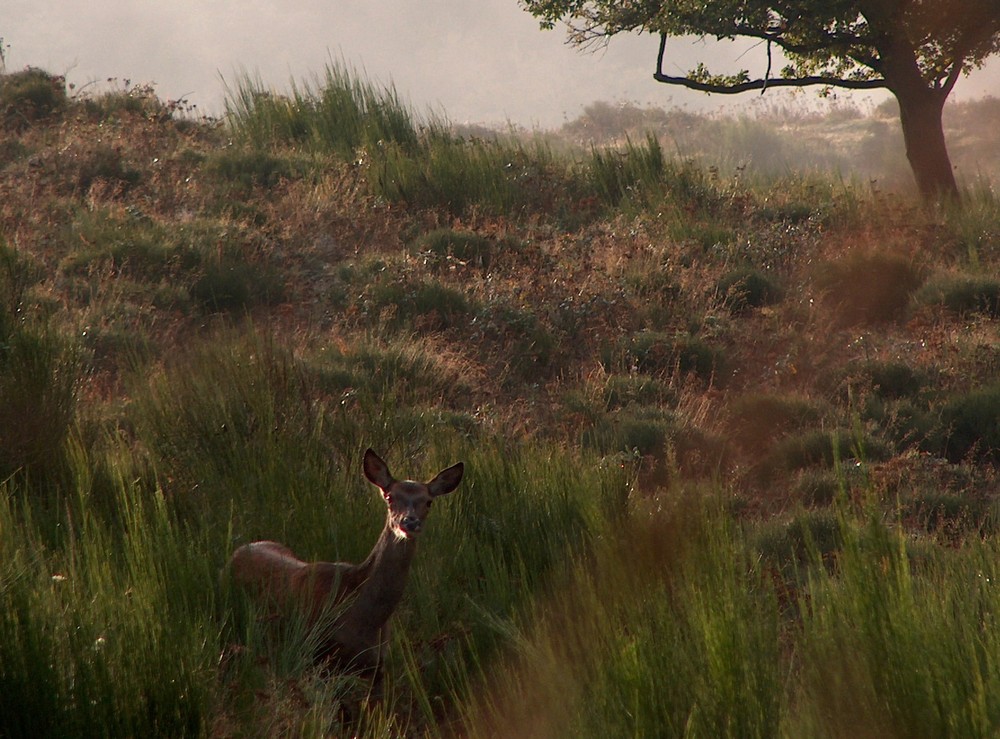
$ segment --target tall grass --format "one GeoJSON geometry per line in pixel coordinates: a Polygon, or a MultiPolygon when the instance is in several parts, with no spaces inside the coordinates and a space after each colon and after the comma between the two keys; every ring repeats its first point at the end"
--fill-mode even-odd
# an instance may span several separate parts
{"type": "Polygon", "coordinates": [[[355,347],[295,350],[250,329],[224,334],[130,381],[132,402],[115,428],[74,432],[66,443],[67,473],[42,491],[29,479],[11,479],[0,485],[0,732],[3,736],[273,734],[433,735],[448,726],[475,736],[694,736],[993,735],[1000,726],[997,545],[981,541],[944,551],[842,501],[831,543],[782,542],[733,516],[718,489],[673,489],[656,496],[639,496],[631,467],[540,441],[510,441],[482,432],[475,439],[424,420],[417,409],[450,392],[462,375],[448,377],[426,344],[389,345],[361,338],[355,347]],[[459,459],[469,470],[460,489],[435,505],[394,631],[385,701],[379,707],[364,704],[365,685],[345,675],[320,676],[309,663],[309,633],[294,623],[278,630],[239,594],[219,585],[218,572],[236,544],[261,536],[282,540],[305,558],[358,561],[368,553],[382,524],[383,506],[359,473],[360,450],[369,443],[381,450],[397,475],[424,479],[459,459]]]}
{"type": "Polygon", "coordinates": [[[208,721],[218,640],[213,622],[212,563],[203,556],[204,543],[172,521],[163,497],[121,480],[116,489],[120,516],[112,526],[96,517],[86,501],[86,489],[80,485],[80,498],[54,513],[69,532],[62,545],[46,545],[38,519],[52,514],[29,491],[11,481],[0,488],[0,584],[0,731],[6,736],[61,736],[90,734],[172,736],[194,736],[203,733],[208,721]]]}
{"type": "Polygon", "coordinates": [[[0,243],[0,479],[16,474],[48,477],[61,471],[62,446],[69,433],[75,411],[81,363],[76,347],[51,328],[43,317],[31,319],[25,317],[38,315],[41,311],[33,310],[31,289],[39,277],[37,267],[17,252],[0,243]]]}
{"type": "MultiPolygon", "coordinates": [[[[128,423],[135,435],[77,435],[69,443],[70,471],[56,496],[41,497],[13,480],[0,487],[0,733],[6,736],[74,735],[91,731],[123,735],[199,735],[224,728],[268,726],[267,732],[321,735],[335,729],[360,688],[339,678],[319,680],[305,658],[308,635],[291,629],[273,640],[252,613],[241,619],[239,600],[228,588],[218,590],[218,573],[233,546],[250,538],[279,538],[306,558],[360,561],[374,543],[384,515],[380,500],[359,475],[360,450],[367,442],[384,450],[398,476],[426,477],[444,465],[464,458],[470,472],[460,491],[436,506],[404,607],[400,612],[386,707],[356,715],[368,736],[398,733],[436,721],[442,706],[451,706],[471,664],[489,659],[498,646],[492,622],[523,609],[568,556],[582,556],[599,534],[608,515],[622,507],[628,477],[621,468],[595,465],[554,447],[485,442],[477,449],[430,425],[401,425],[408,414],[375,397],[381,391],[400,404],[427,391],[412,386],[394,395],[382,385],[359,389],[357,405],[323,400],[342,373],[320,371],[324,361],[361,366],[370,359],[321,354],[307,361],[261,336],[235,334],[175,359],[163,372],[133,378],[128,423]]],[[[422,364],[412,348],[408,362],[413,380],[419,380],[422,364]]]]}
{"type": "Polygon", "coordinates": [[[789,723],[790,734],[837,737],[850,735],[908,737],[935,736],[985,737],[995,735],[1000,725],[1000,671],[997,660],[1000,650],[996,621],[1000,599],[996,589],[997,561],[995,542],[976,543],[957,551],[930,550],[910,543],[903,532],[890,530],[876,520],[861,528],[847,527],[846,545],[838,561],[839,571],[833,575],[816,571],[809,586],[810,598],[803,603],[800,645],[801,675],[795,703],[801,708],[789,723]]]}
{"type": "Polygon", "coordinates": [[[293,84],[290,95],[278,95],[268,90],[260,80],[244,74],[236,80],[235,87],[228,90],[226,111],[231,127],[253,147],[265,148],[278,144],[301,146],[318,151],[328,151],[349,159],[355,156],[360,148],[391,143],[410,149],[416,146],[418,135],[412,114],[392,86],[380,86],[372,83],[343,63],[331,62],[326,66],[324,75],[306,84],[293,84]]]}
{"type": "Polygon", "coordinates": [[[565,208],[565,189],[572,186],[568,166],[540,139],[526,142],[514,137],[499,137],[495,139],[464,139],[456,137],[439,124],[429,129],[416,150],[408,150],[398,145],[385,145],[374,152],[370,184],[375,193],[390,200],[403,201],[418,206],[438,206],[458,214],[474,208],[493,215],[513,215],[565,208]]]}
{"type": "Polygon", "coordinates": [[[637,199],[654,194],[651,190],[661,188],[667,168],[662,149],[658,140],[654,135],[648,134],[644,145],[636,145],[628,138],[623,151],[611,149],[592,147],[588,171],[594,189],[600,198],[610,206],[617,206],[626,196],[631,195],[637,199]]]}
{"type": "Polygon", "coordinates": [[[551,596],[536,602],[530,625],[512,632],[513,657],[504,668],[487,674],[479,702],[467,719],[472,735],[517,736],[775,736],[780,723],[782,673],[776,600],[739,532],[691,498],[668,510],[648,511],[623,521],[614,541],[591,558],[579,562],[551,596]]]}
{"type": "Polygon", "coordinates": [[[379,197],[420,207],[436,207],[458,215],[474,211],[496,216],[546,212],[565,215],[579,201],[594,196],[613,206],[641,181],[661,181],[665,163],[658,143],[651,137],[645,147],[629,147],[623,158],[594,150],[591,160],[580,167],[569,156],[556,154],[543,138],[512,135],[468,139],[455,135],[446,121],[433,118],[421,123],[391,87],[378,87],[341,63],[330,63],[324,76],[306,84],[293,84],[289,95],[277,95],[246,74],[237,79],[227,98],[228,120],[237,137],[256,149],[290,145],[364,165],[370,191],[379,197]]]}

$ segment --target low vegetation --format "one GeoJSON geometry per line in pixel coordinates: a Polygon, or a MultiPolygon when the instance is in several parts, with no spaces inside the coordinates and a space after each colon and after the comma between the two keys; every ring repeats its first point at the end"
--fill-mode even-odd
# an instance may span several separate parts
{"type": "MultiPolygon", "coordinates": [[[[674,155],[667,128],[682,114],[596,107],[558,132],[465,135],[442,119],[420,120],[395,93],[334,64],[320,77],[280,96],[247,77],[234,83],[225,121],[200,120],[181,102],[159,102],[148,86],[70,97],[60,79],[35,69],[0,77],[0,736],[276,736],[995,736],[1000,726],[999,479],[1000,354],[997,343],[1000,206],[986,179],[966,190],[964,206],[925,210],[913,198],[815,171],[779,172],[674,155]],[[371,445],[397,470],[424,477],[461,459],[466,465],[461,491],[437,502],[393,630],[384,699],[369,702],[364,680],[311,665],[311,635],[297,623],[278,628],[218,573],[237,545],[256,539],[278,539],[306,559],[360,561],[382,528],[384,508],[360,474],[361,452],[371,445]]],[[[754,122],[687,119],[683,135],[744,142],[761,132],[754,122]]],[[[841,115],[843,125],[877,126],[874,117],[841,115]]],[[[974,120],[972,107],[960,107],[949,120],[974,120]]]]}

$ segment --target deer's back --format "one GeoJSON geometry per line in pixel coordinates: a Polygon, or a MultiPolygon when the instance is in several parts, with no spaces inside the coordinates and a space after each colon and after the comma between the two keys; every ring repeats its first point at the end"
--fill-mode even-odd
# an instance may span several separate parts
{"type": "Polygon", "coordinates": [[[321,639],[317,651],[317,661],[333,660],[365,671],[376,671],[380,659],[382,644],[386,637],[385,624],[373,624],[362,614],[354,613],[357,609],[353,603],[343,611],[337,606],[357,592],[369,577],[368,568],[344,563],[318,562],[308,563],[297,558],[288,547],[274,541],[258,541],[241,546],[232,555],[229,566],[233,582],[252,593],[270,600],[281,609],[300,609],[310,625],[324,624],[321,639]]]}
{"type": "Polygon", "coordinates": [[[322,562],[307,563],[297,558],[288,547],[274,541],[258,541],[241,546],[234,553],[230,561],[231,577],[235,583],[258,594],[269,597],[283,604],[293,603],[307,611],[311,621],[318,619],[324,611],[339,603],[358,587],[363,580],[356,572],[357,568],[350,564],[322,562]]]}

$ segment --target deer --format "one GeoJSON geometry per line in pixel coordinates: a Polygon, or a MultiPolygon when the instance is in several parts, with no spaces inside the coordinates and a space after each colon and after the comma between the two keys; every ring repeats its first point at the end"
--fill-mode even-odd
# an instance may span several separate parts
{"type": "Polygon", "coordinates": [[[386,463],[369,447],[363,457],[363,475],[380,491],[387,508],[385,525],[370,554],[359,565],[343,562],[307,562],[300,559],[287,547],[275,541],[255,541],[239,547],[231,556],[226,569],[234,583],[257,598],[262,597],[283,609],[282,613],[298,615],[319,639],[313,660],[320,665],[334,664],[345,670],[370,679],[377,691],[383,676],[383,660],[389,637],[389,620],[402,598],[420,534],[434,500],[455,490],[463,479],[464,465],[460,462],[442,471],[427,483],[395,479],[386,463]]]}

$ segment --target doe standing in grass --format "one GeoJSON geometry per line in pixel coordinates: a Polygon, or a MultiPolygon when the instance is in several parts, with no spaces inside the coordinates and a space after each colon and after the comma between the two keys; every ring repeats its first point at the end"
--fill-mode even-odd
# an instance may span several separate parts
{"type": "Polygon", "coordinates": [[[307,563],[297,558],[288,547],[273,541],[254,542],[238,547],[227,565],[235,583],[283,607],[299,611],[310,628],[320,627],[316,659],[320,662],[332,661],[342,668],[357,671],[373,680],[376,686],[381,682],[383,654],[388,638],[388,620],[401,600],[416,547],[416,541],[435,498],[455,490],[462,479],[464,468],[461,462],[442,471],[428,483],[395,479],[382,459],[369,448],[364,455],[363,468],[366,478],[380,490],[387,506],[387,516],[384,528],[369,556],[360,564],[320,562],[307,563]],[[324,615],[331,621],[324,625],[324,615]]]}

